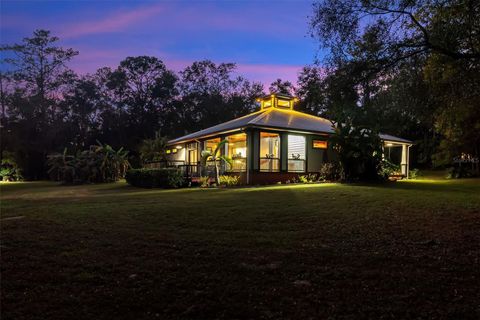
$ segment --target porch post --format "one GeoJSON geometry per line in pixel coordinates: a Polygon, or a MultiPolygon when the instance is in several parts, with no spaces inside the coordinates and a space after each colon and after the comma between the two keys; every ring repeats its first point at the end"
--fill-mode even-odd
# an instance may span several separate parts
{"type": "Polygon", "coordinates": [[[401,172],[408,180],[408,147],[406,144],[402,144],[401,164],[401,172]]]}

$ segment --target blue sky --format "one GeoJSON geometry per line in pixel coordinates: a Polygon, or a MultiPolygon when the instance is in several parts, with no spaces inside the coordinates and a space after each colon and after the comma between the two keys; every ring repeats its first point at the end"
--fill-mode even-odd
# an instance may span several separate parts
{"type": "Polygon", "coordinates": [[[235,62],[238,66],[237,73],[248,78],[267,84],[278,78],[295,82],[299,69],[305,65],[312,64],[317,53],[317,44],[308,34],[308,18],[312,13],[312,2],[300,0],[279,1],[69,1],[1,1],[1,44],[17,42],[22,38],[30,35],[34,29],[42,28],[50,30],[61,39],[60,45],[81,51],[70,66],[79,73],[93,72],[103,66],[115,67],[125,56],[144,55],[153,55],[164,61],[168,68],[178,71],[196,60],[210,59],[216,62],[235,62]]]}

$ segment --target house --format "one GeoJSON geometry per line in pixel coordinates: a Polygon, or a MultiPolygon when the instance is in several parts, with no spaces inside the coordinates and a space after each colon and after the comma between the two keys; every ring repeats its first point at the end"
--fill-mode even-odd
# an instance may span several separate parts
{"type": "MultiPolygon", "coordinates": [[[[222,166],[222,173],[238,174],[244,183],[251,184],[263,184],[289,180],[299,175],[318,172],[322,164],[335,159],[335,154],[328,146],[328,137],[335,131],[330,120],[293,110],[297,98],[281,94],[272,94],[258,100],[260,104],[260,110],[239,118],[204,129],[169,141],[166,152],[169,165],[183,168],[190,177],[198,177],[200,171],[199,162],[202,150],[213,150],[218,143],[225,139],[229,142],[224,145],[222,152],[233,160],[233,166],[222,166]]],[[[409,140],[385,134],[380,134],[386,150],[395,147],[401,148],[401,169],[402,175],[408,178],[409,162],[409,147],[413,144],[409,140]]]]}

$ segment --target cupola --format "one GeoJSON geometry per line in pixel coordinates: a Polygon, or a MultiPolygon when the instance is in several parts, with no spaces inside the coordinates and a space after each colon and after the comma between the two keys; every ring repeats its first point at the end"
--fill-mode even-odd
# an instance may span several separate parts
{"type": "Polygon", "coordinates": [[[274,93],[260,98],[258,98],[257,101],[260,102],[261,110],[264,110],[269,108],[292,109],[293,109],[294,105],[298,100],[297,98],[287,94],[274,93]]]}

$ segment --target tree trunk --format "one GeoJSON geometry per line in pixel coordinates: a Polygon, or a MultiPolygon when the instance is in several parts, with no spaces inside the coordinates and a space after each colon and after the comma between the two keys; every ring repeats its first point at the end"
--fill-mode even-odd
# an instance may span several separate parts
{"type": "Polygon", "coordinates": [[[217,160],[214,160],[215,168],[215,180],[218,187],[219,185],[219,170],[217,162],[217,160]]]}

